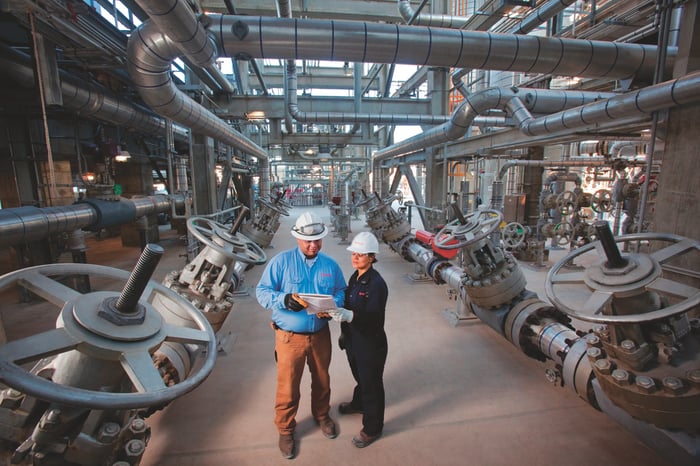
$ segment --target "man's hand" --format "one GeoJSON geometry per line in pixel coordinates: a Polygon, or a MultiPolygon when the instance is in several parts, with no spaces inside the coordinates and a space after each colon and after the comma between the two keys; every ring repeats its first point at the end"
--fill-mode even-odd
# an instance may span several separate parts
{"type": "Polygon", "coordinates": [[[330,311],[328,313],[335,321],[342,322],[351,322],[354,317],[353,311],[346,309],[341,307],[330,311]]]}
{"type": "Polygon", "coordinates": [[[292,311],[297,312],[303,310],[308,304],[305,302],[295,294],[290,293],[285,295],[284,300],[284,304],[286,308],[292,311]]]}

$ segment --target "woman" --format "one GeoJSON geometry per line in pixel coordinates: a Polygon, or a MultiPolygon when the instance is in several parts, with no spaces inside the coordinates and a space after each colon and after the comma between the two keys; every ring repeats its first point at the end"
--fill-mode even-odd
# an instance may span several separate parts
{"type": "Polygon", "coordinates": [[[384,423],[385,397],[383,381],[383,374],[387,353],[387,341],[384,329],[385,311],[388,295],[388,288],[383,278],[373,267],[379,247],[376,237],[370,232],[361,232],[353,240],[347,250],[351,251],[352,266],[356,270],[350,278],[345,294],[345,308],[338,309],[330,313],[334,319],[341,322],[341,348],[346,350],[348,361],[356,384],[351,401],[339,404],[339,413],[344,414],[362,413],[363,429],[351,440],[356,447],[363,448],[371,444],[381,436],[384,423]]]}

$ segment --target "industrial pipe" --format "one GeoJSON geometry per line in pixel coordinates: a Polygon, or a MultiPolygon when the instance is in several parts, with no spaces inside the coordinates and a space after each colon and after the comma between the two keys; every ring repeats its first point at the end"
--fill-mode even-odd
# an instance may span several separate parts
{"type": "MultiPolygon", "coordinates": [[[[135,85],[144,101],[156,112],[185,126],[229,145],[262,160],[267,160],[267,154],[262,148],[228,125],[224,121],[180,91],[170,77],[171,62],[181,54],[177,46],[184,47],[186,43],[176,43],[158,28],[154,22],[146,21],[131,34],[127,48],[129,72],[135,85]]],[[[183,12],[181,18],[185,24],[193,22],[200,25],[192,12],[188,15],[183,12]]],[[[206,60],[207,53],[203,50],[201,60],[206,60]]],[[[190,8],[185,5],[177,10],[190,8]]]]}
{"type": "Polygon", "coordinates": [[[42,208],[29,206],[14,208],[0,209],[0,247],[5,247],[40,240],[48,236],[80,229],[88,229],[95,230],[125,223],[130,223],[138,218],[149,214],[169,211],[172,203],[182,208],[185,200],[183,195],[156,195],[130,199],[122,198],[115,200],[108,200],[89,198],[69,206],[47,207],[42,208]]]}
{"type": "MultiPolygon", "coordinates": [[[[636,78],[647,79],[653,75],[658,51],[656,46],[598,41],[501,34],[482,32],[351,21],[211,15],[213,31],[225,56],[252,58],[307,59],[461,67],[617,79],[636,78]]],[[[666,67],[672,66],[677,50],[670,48],[666,67]]]]}

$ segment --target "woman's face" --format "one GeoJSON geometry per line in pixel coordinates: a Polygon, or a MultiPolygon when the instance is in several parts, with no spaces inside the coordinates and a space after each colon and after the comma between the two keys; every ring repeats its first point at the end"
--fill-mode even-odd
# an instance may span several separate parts
{"type": "Polygon", "coordinates": [[[351,255],[351,261],[353,268],[354,268],[360,271],[364,271],[368,269],[372,263],[372,259],[371,255],[353,252],[351,255]]]}

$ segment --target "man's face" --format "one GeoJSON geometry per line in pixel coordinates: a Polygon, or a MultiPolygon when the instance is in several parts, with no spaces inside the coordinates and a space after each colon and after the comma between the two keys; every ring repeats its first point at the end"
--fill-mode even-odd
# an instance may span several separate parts
{"type": "Polygon", "coordinates": [[[299,248],[304,255],[308,258],[314,258],[322,248],[322,239],[308,241],[308,240],[297,239],[298,244],[299,248]]]}

